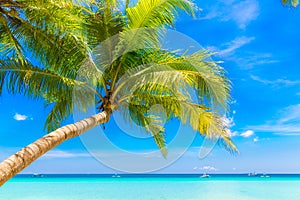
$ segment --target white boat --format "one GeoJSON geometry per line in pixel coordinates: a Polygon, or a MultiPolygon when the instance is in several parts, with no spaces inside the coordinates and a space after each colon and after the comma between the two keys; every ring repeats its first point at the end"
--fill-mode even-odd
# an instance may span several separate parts
{"type": "Polygon", "coordinates": [[[270,178],[270,176],[266,174],[261,175],[263,176],[259,176],[262,178],[270,178]]]}
{"type": "Polygon", "coordinates": [[[255,173],[249,173],[248,176],[257,176],[257,173],[253,172],[255,173]]]}
{"type": "Polygon", "coordinates": [[[113,177],[111,178],[120,178],[121,176],[117,174],[115,174],[111,176],[113,177]]]}
{"type": "Polygon", "coordinates": [[[38,173],[33,173],[32,177],[39,178],[43,177],[43,175],[38,173]]]}
{"type": "Polygon", "coordinates": [[[205,173],[200,177],[203,178],[210,178],[210,175],[209,175],[205,173]]]}

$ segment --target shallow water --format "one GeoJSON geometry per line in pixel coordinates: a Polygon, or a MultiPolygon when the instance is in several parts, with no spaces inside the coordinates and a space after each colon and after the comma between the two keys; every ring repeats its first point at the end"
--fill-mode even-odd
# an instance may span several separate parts
{"type": "Polygon", "coordinates": [[[144,200],[184,200],[243,200],[300,200],[300,176],[273,176],[267,178],[240,176],[222,176],[214,175],[210,178],[206,179],[199,178],[198,176],[182,176],[178,175],[159,177],[160,176],[150,177],[141,177],[137,176],[133,177],[128,176],[119,178],[112,178],[109,176],[102,177],[92,175],[79,177],[73,176],[52,176],[48,175],[42,178],[22,177],[14,178],[0,188],[0,199],[7,200],[48,200],[52,199],[61,200],[131,200],[139,199],[144,200]]]}

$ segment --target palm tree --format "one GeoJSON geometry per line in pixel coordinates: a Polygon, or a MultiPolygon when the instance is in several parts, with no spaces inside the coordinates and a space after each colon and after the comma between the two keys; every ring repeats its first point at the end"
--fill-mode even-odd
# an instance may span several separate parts
{"type": "Polygon", "coordinates": [[[285,5],[293,5],[291,6],[295,7],[299,4],[299,0],[282,0],[282,3],[285,5]]]}
{"type": "Polygon", "coordinates": [[[6,31],[0,34],[8,39],[1,40],[0,47],[7,45],[13,49],[5,52],[6,58],[0,61],[0,92],[5,85],[7,91],[13,94],[20,93],[35,98],[42,98],[53,107],[46,120],[45,127],[49,131],[54,130],[0,163],[0,185],[4,184],[7,180],[25,168],[42,155],[66,140],[75,137],[100,124],[105,124],[116,110],[128,110],[129,114],[123,117],[133,119],[137,125],[145,128],[153,137],[163,155],[167,156],[164,134],[166,130],[158,123],[151,123],[157,119],[159,113],[149,113],[149,109],[156,104],[162,105],[165,109],[167,120],[176,118],[188,124],[202,135],[214,139],[218,139],[228,150],[233,151],[237,150],[230,138],[229,131],[220,108],[226,111],[229,98],[230,83],[224,74],[224,70],[215,62],[208,60],[211,55],[208,51],[199,51],[192,54],[179,54],[175,52],[169,52],[160,48],[159,39],[165,31],[166,26],[173,27],[176,15],[181,11],[194,15],[194,4],[187,0],[141,0],[135,5],[130,8],[127,0],[125,12],[120,11],[116,0],[106,1],[84,1],[73,3],[69,1],[45,1],[39,4],[40,1],[6,1],[12,4],[0,4],[0,12],[2,19],[0,29],[5,29],[4,23],[8,22],[13,24],[6,27],[6,31]],[[92,93],[97,99],[97,107],[100,113],[75,123],[61,127],[61,122],[72,113],[72,105],[76,104],[83,112],[90,106],[81,97],[92,93]],[[45,8],[53,8],[56,14],[48,13],[47,17],[41,17],[41,11],[45,8]],[[25,57],[30,52],[41,66],[36,66],[25,57]],[[14,17],[19,20],[16,24],[10,21],[12,17],[8,13],[15,13],[14,17]],[[79,91],[78,99],[71,98],[74,90],[79,91]],[[192,90],[196,92],[196,100],[192,98],[190,94],[192,90]],[[32,37],[29,30],[36,30],[36,36],[32,37]],[[84,69],[95,69],[92,72],[84,69]],[[91,51],[92,47],[97,50],[91,51]]]}

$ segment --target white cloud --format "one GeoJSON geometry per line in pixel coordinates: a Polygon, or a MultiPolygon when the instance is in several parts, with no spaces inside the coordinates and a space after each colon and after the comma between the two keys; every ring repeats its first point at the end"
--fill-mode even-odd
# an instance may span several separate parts
{"type": "Polygon", "coordinates": [[[234,126],[235,126],[234,118],[232,117],[223,117],[223,119],[226,125],[228,126],[229,130],[229,136],[232,137],[233,137],[238,135],[238,132],[236,131],[232,131],[229,129],[233,127],[234,126]]]}
{"type": "Polygon", "coordinates": [[[244,132],[239,135],[246,138],[251,136],[254,135],[254,131],[252,130],[248,130],[244,132]]]}
{"type": "MultiPolygon", "coordinates": [[[[66,151],[58,150],[51,150],[41,157],[42,159],[45,158],[64,158],[81,157],[89,157],[90,155],[90,154],[83,152],[71,153],[66,151]]],[[[17,152],[22,148],[24,147],[20,146],[18,147],[2,147],[0,150],[0,159],[4,159],[13,154],[17,152]]]]}
{"type": "MultiPolygon", "coordinates": [[[[208,9],[210,11],[203,17],[199,19],[213,19],[215,18],[220,20],[221,21],[234,21],[240,29],[245,29],[250,22],[256,19],[259,15],[259,5],[257,1],[255,0],[248,0],[242,1],[234,0],[228,1],[230,0],[221,1],[218,3],[214,4],[214,6],[208,9]]],[[[206,11],[205,9],[204,12],[206,11]]]]}
{"type": "Polygon", "coordinates": [[[255,37],[240,36],[228,42],[222,44],[218,47],[212,46],[206,47],[212,52],[216,52],[216,54],[215,55],[220,57],[224,59],[224,60],[231,61],[237,64],[240,68],[245,69],[252,69],[253,67],[263,65],[277,63],[280,61],[275,59],[274,59],[272,54],[268,53],[261,53],[243,50],[242,52],[241,48],[255,40],[255,37]]]}
{"type": "Polygon", "coordinates": [[[233,127],[235,125],[233,117],[223,117],[223,119],[225,123],[228,127],[233,127]]]}
{"type": "Polygon", "coordinates": [[[246,27],[249,23],[257,18],[259,14],[259,6],[257,1],[253,0],[246,0],[233,5],[231,12],[228,18],[228,20],[232,20],[236,21],[236,22],[241,29],[245,29],[246,27]]]}
{"type": "Polygon", "coordinates": [[[204,166],[198,169],[201,169],[199,170],[208,171],[217,171],[218,169],[212,166],[204,166]]]}
{"type": "Polygon", "coordinates": [[[234,132],[230,131],[230,137],[233,137],[238,136],[238,132],[236,131],[232,131],[234,132]]]}
{"type": "MultiPolygon", "coordinates": [[[[256,51],[247,51],[247,49],[241,50],[244,46],[252,42],[256,38],[246,36],[242,36],[234,39],[219,46],[210,46],[206,48],[213,52],[217,52],[216,56],[222,57],[222,60],[235,62],[241,69],[251,69],[256,66],[271,64],[279,62],[278,60],[274,59],[273,55],[269,53],[262,52],[256,51]]],[[[217,19],[221,21],[233,21],[237,24],[239,28],[244,29],[248,26],[248,24],[256,19],[259,15],[259,4],[257,0],[245,0],[241,1],[235,0],[219,0],[212,5],[208,8],[204,8],[204,17],[199,19],[217,19]]]]}
{"type": "Polygon", "coordinates": [[[274,119],[268,121],[264,124],[255,126],[251,126],[247,127],[258,132],[267,132],[282,135],[300,135],[300,104],[295,104],[297,105],[292,105],[282,109],[277,114],[274,119]]]}
{"type": "Polygon", "coordinates": [[[236,49],[238,49],[254,40],[256,38],[252,37],[240,36],[242,37],[238,37],[231,41],[222,45],[223,46],[225,46],[225,48],[218,52],[218,55],[224,57],[222,56],[227,56],[232,54],[236,49]]]}
{"type": "Polygon", "coordinates": [[[58,150],[52,150],[48,152],[44,155],[43,154],[43,158],[71,158],[86,157],[90,157],[92,156],[88,153],[71,153],[66,151],[58,150]]]}
{"type": "Polygon", "coordinates": [[[296,81],[293,80],[283,79],[269,80],[263,79],[257,76],[251,75],[250,74],[251,79],[262,83],[268,85],[270,85],[276,87],[288,86],[292,86],[300,84],[300,81],[296,80],[296,81]]]}
{"type": "Polygon", "coordinates": [[[28,116],[16,113],[13,118],[18,121],[23,121],[27,119],[28,117],[28,116]]]}
{"type": "Polygon", "coordinates": [[[266,65],[269,64],[277,63],[280,61],[275,59],[274,59],[273,55],[269,53],[267,53],[248,51],[246,47],[244,50],[242,48],[248,44],[249,44],[255,40],[255,37],[241,36],[239,36],[228,42],[226,42],[217,47],[215,46],[211,46],[205,47],[208,49],[212,52],[216,52],[215,56],[218,56],[227,61],[230,61],[235,63],[242,69],[251,69],[256,66],[266,65]]]}
{"type": "Polygon", "coordinates": [[[256,136],[253,140],[253,142],[258,142],[259,140],[258,136],[257,138],[256,136]]]}
{"type": "Polygon", "coordinates": [[[251,69],[254,67],[262,65],[272,64],[280,62],[281,61],[273,59],[273,55],[269,53],[265,53],[249,52],[244,52],[243,55],[235,55],[229,58],[226,59],[234,62],[243,69],[251,69]]]}
{"type": "Polygon", "coordinates": [[[233,99],[235,100],[231,100],[230,103],[232,105],[237,103],[237,100],[233,99]]]}
{"type": "Polygon", "coordinates": [[[272,54],[268,53],[261,53],[249,51],[234,51],[236,52],[232,52],[232,54],[225,55],[221,56],[228,61],[230,61],[234,62],[242,69],[246,70],[254,68],[254,67],[263,65],[272,64],[280,62],[279,60],[274,59],[272,54]]]}
{"type": "Polygon", "coordinates": [[[216,52],[215,56],[218,56],[227,61],[231,61],[237,64],[240,68],[245,69],[252,69],[253,67],[262,65],[271,64],[279,62],[279,61],[274,59],[272,54],[268,53],[261,53],[243,50],[241,48],[255,40],[255,37],[240,36],[228,42],[222,44],[218,47],[214,46],[209,46],[205,48],[209,49],[212,52],[216,52]]]}

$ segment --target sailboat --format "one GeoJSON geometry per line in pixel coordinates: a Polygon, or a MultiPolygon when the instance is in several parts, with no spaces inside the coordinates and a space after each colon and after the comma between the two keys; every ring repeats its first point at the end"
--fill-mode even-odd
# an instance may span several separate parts
{"type": "Polygon", "coordinates": [[[40,178],[44,176],[43,175],[38,173],[34,173],[33,172],[32,177],[36,178],[40,178]]]}
{"type": "Polygon", "coordinates": [[[210,178],[210,175],[209,175],[205,173],[200,177],[203,178],[210,178]]]}
{"type": "Polygon", "coordinates": [[[254,177],[252,176],[257,176],[257,173],[253,172],[255,173],[249,173],[248,176],[254,177]]]}
{"type": "Polygon", "coordinates": [[[270,176],[264,173],[262,176],[259,177],[263,178],[270,178],[270,176]]]}
{"type": "Polygon", "coordinates": [[[111,176],[113,177],[111,178],[120,178],[121,176],[117,174],[115,174],[111,176]]]}

